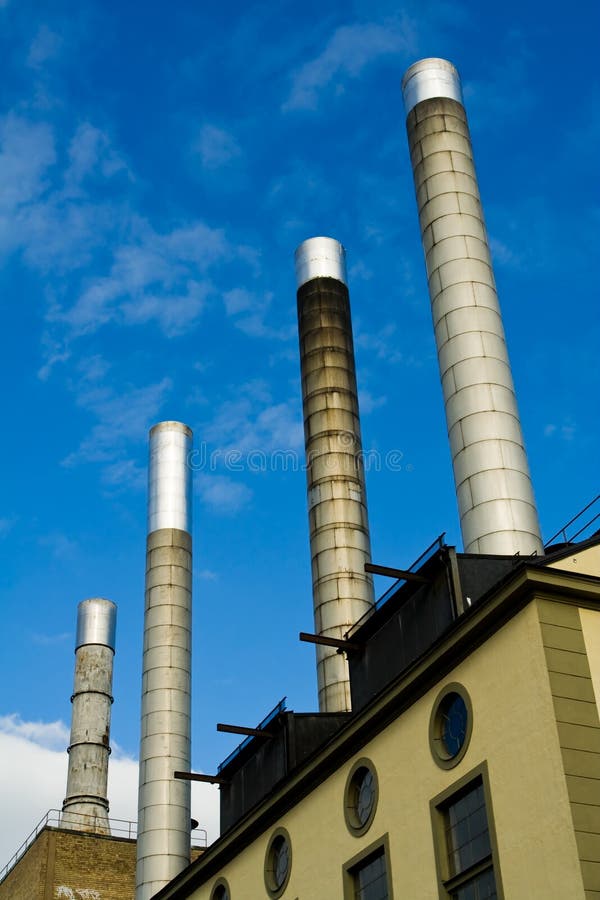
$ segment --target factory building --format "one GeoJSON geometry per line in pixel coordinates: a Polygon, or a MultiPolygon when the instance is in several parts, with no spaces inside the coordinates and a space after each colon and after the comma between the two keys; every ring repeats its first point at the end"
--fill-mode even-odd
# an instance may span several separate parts
{"type": "Polygon", "coordinates": [[[238,748],[209,776],[192,775],[190,741],[191,523],[190,430],[180,422],[162,422],[151,430],[137,854],[109,831],[105,795],[114,623],[108,601],[94,601],[102,622],[78,628],[75,698],[67,795],[58,829],[44,828],[0,886],[0,898],[92,897],[96,900],[261,900],[369,900],[454,898],[458,900],[600,900],[600,536],[543,547],[491,262],[459,76],[449,61],[427,58],[410,67],[403,80],[406,121],[464,548],[462,553],[439,536],[416,561],[372,562],[345,252],[339,241],[324,237],[308,238],[295,253],[315,632],[300,636],[315,645],[319,712],[295,713],[279,702],[257,727],[221,726],[245,736],[238,748]],[[128,860],[116,888],[99,867],[92,886],[83,852],[77,888],[47,880],[64,848],[93,841],[128,860]],[[189,780],[208,780],[220,786],[221,837],[190,862],[189,780]],[[372,574],[390,577],[391,587],[376,601],[372,574]]]}

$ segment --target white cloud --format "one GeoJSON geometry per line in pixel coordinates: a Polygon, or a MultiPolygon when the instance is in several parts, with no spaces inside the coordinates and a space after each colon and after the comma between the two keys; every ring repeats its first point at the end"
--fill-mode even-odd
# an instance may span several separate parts
{"type": "Polygon", "coordinates": [[[47,62],[57,57],[62,46],[63,41],[60,35],[50,30],[47,25],[41,25],[32,41],[27,58],[27,65],[34,69],[40,69],[47,62]]]}
{"type": "Polygon", "coordinates": [[[69,196],[77,194],[81,189],[82,182],[90,176],[98,175],[105,179],[109,179],[118,172],[122,170],[130,172],[125,162],[113,149],[108,135],[88,122],[84,122],[78,127],[70,143],[68,150],[69,163],[64,175],[65,189],[65,194],[69,196]]]}
{"type": "Polygon", "coordinates": [[[369,390],[359,390],[359,406],[361,413],[366,415],[383,406],[387,403],[387,397],[383,395],[375,397],[369,390]]]}
{"type": "MultiPolygon", "coordinates": [[[[68,760],[66,751],[69,741],[69,730],[63,722],[48,723],[23,721],[17,714],[0,716],[0,791],[4,821],[11,825],[0,830],[0,867],[7,862],[49,809],[60,809],[65,794],[68,760]]],[[[137,815],[138,766],[136,761],[113,752],[109,762],[108,792],[111,818],[135,822],[137,815]]],[[[209,842],[215,841],[219,831],[218,790],[215,786],[192,783],[192,814],[208,832],[209,842]]]]}
{"type": "Polygon", "coordinates": [[[203,432],[206,440],[215,444],[225,451],[236,450],[242,453],[269,453],[276,451],[297,450],[303,446],[303,427],[298,399],[285,402],[274,402],[269,389],[263,381],[253,381],[241,386],[238,390],[236,398],[223,403],[212,422],[206,425],[203,432]]]}
{"type": "Polygon", "coordinates": [[[53,646],[62,644],[74,636],[71,632],[62,632],[64,633],[52,634],[32,633],[31,639],[34,644],[41,646],[53,646]]]}
{"type": "Polygon", "coordinates": [[[48,125],[30,123],[15,115],[10,114],[0,119],[0,247],[4,244],[11,245],[15,217],[19,214],[21,207],[38,199],[48,187],[47,177],[48,169],[56,162],[56,152],[52,131],[48,125]]]}
{"type": "Polygon", "coordinates": [[[373,333],[368,333],[358,329],[355,338],[355,342],[358,347],[374,354],[377,359],[385,361],[389,363],[399,363],[403,357],[401,352],[396,345],[397,340],[396,335],[396,325],[393,323],[389,323],[377,332],[373,333]]]}
{"type": "Polygon", "coordinates": [[[247,506],[252,501],[253,493],[248,486],[227,476],[204,472],[198,474],[194,480],[195,488],[199,494],[203,503],[216,513],[227,515],[233,515],[247,506]]]}
{"type": "Polygon", "coordinates": [[[359,76],[366,67],[383,57],[407,51],[413,44],[412,28],[406,18],[399,22],[391,22],[387,24],[372,23],[360,23],[342,26],[336,29],[323,50],[314,58],[303,65],[294,73],[290,95],[283,106],[283,110],[304,109],[313,109],[317,108],[320,91],[334,81],[341,91],[346,80],[359,76]]]}
{"type": "Polygon", "coordinates": [[[0,734],[7,735],[25,739],[36,744],[41,748],[49,750],[63,750],[69,745],[69,728],[60,720],[52,722],[30,721],[25,721],[16,713],[0,716],[0,734]]]}
{"type": "Polygon", "coordinates": [[[201,129],[197,140],[194,145],[193,150],[199,154],[203,167],[207,169],[212,170],[225,166],[230,163],[241,155],[241,150],[237,142],[230,133],[211,124],[205,124],[201,129]]]}
{"type": "Polygon", "coordinates": [[[550,438],[557,437],[564,441],[569,442],[573,441],[577,432],[577,426],[572,420],[568,419],[559,425],[555,423],[549,423],[544,426],[543,433],[545,437],[550,438]]]}
{"type": "Polygon", "coordinates": [[[128,471],[138,479],[135,468],[121,457],[129,441],[141,441],[145,439],[150,424],[157,418],[159,410],[171,388],[171,379],[163,378],[160,382],[143,387],[116,388],[82,384],[77,389],[77,404],[94,415],[98,420],[80,446],[64,460],[63,464],[69,466],[79,462],[104,462],[112,465],[112,475],[107,476],[115,484],[128,471]],[[116,463],[120,463],[120,470],[115,468],[116,463]]]}
{"type": "Polygon", "coordinates": [[[6,535],[11,531],[14,526],[16,519],[8,517],[0,518],[0,539],[6,535]]]}
{"type": "Polygon", "coordinates": [[[218,580],[219,576],[218,574],[212,570],[208,569],[202,569],[196,573],[198,578],[202,580],[214,581],[218,580]]]}
{"type": "Polygon", "coordinates": [[[53,310],[52,319],[66,323],[74,336],[96,331],[99,327],[113,320],[126,324],[146,323],[155,319],[169,337],[180,333],[196,321],[203,308],[205,298],[210,289],[210,283],[196,278],[215,263],[228,257],[232,251],[221,229],[213,229],[200,222],[161,234],[156,232],[147,222],[135,221],[135,240],[115,249],[109,273],[104,277],[94,279],[68,310],[53,310]]]}
{"type": "Polygon", "coordinates": [[[77,542],[61,532],[52,532],[48,534],[41,536],[38,540],[39,545],[49,549],[55,559],[68,559],[74,556],[78,548],[77,542]]]}
{"type": "Polygon", "coordinates": [[[273,298],[272,292],[258,294],[243,288],[236,288],[222,294],[227,315],[232,318],[235,327],[250,337],[257,337],[285,341],[295,336],[296,332],[295,326],[282,327],[276,328],[267,322],[273,298]]]}
{"type": "Polygon", "coordinates": [[[260,270],[257,253],[248,246],[230,244],[223,231],[197,219],[157,230],[152,223],[135,214],[130,188],[136,181],[120,154],[115,150],[108,134],[87,121],[78,126],[67,142],[57,142],[51,125],[35,123],[13,113],[0,118],[0,253],[20,252],[25,262],[44,276],[46,286],[46,330],[42,339],[45,360],[38,373],[41,380],[49,377],[54,366],[70,359],[74,341],[107,325],[138,326],[154,323],[170,339],[197,325],[213,287],[209,272],[213,267],[242,262],[255,274],[260,270]]]}

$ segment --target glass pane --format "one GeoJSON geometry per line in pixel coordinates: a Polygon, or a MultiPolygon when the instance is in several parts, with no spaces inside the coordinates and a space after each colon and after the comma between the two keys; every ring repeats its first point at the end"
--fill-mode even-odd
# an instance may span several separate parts
{"type": "Polygon", "coordinates": [[[483,785],[479,784],[470,791],[449,805],[446,810],[446,832],[449,862],[451,875],[459,874],[480,860],[491,854],[491,849],[483,789],[483,785]]]}
{"type": "Polygon", "coordinates": [[[497,896],[493,869],[490,868],[469,881],[459,888],[451,893],[451,897],[455,900],[496,900],[497,896]]]}
{"type": "Polygon", "coordinates": [[[353,871],[355,886],[354,895],[357,900],[388,900],[387,883],[385,857],[383,853],[377,856],[353,871]]]}

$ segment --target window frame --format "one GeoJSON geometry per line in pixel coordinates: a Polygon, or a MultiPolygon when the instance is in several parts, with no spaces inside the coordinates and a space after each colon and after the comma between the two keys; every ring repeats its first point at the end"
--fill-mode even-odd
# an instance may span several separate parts
{"type": "Polygon", "coordinates": [[[451,769],[457,766],[463,759],[469,747],[473,728],[473,707],[469,694],[464,686],[456,681],[446,684],[438,694],[433,705],[429,725],[429,745],[434,760],[441,769],[451,769]],[[441,721],[442,709],[444,702],[450,694],[456,694],[461,697],[465,705],[467,713],[467,725],[464,742],[457,754],[453,756],[447,755],[444,751],[441,744],[441,721]]]}
{"type": "Polygon", "coordinates": [[[226,879],[221,876],[216,881],[213,885],[210,896],[210,900],[216,900],[217,896],[217,892],[219,888],[224,888],[227,892],[228,899],[231,900],[231,891],[228,883],[226,879]]]}
{"type": "Polygon", "coordinates": [[[354,762],[348,774],[344,789],[344,817],[347,829],[355,837],[360,837],[368,831],[372,824],[376,814],[379,798],[379,784],[377,771],[373,763],[369,758],[361,757],[354,762]],[[368,770],[373,778],[374,801],[368,816],[362,824],[357,819],[352,801],[356,774],[362,769],[368,770]]]}
{"type": "Polygon", "coordinates": [[[490,868],[494,871],[497,900],[504,900],[498,851],[492,804],[487,760],[486,760],[431,800],[430,807],[437,878],[440,900],[451,900],[452,892],[466,884],[474,877],[490,868]],[[446,831],[446,809],[453,800],[457,800],[471,788],[475,788],[478,784],[482,784],[491,851],[489,856],[456,875],[450,873],[448,863],[448,849],[446,831]]]}
{"type": "Polygon", "coordinates": [[[265,855],[263,871],[265,887],[269,897],[275,900],[283,895],[288,886],[291,875],[293,861],[292,854],[292,845],[289,833],[285,828],[280,826],[273,831],[269,839],[265,855]],[[281,837],[288,845],[288,869],[284,880],[280,886],[275,886],[273,881],[272,872],[272,856],[275,842],[281,837]]]}
{"type": "Polygon", "coordinates": [[[364,848],[342,865],[343,900],[354,900],[355,894],[355,872],[362,862],[367,862],[369,857],[375,856],[380,850],[385,860],[386,882],[388,894],[388,900],[393,900],[393,891],[389,842],[389,834],[386,833],[364,848]]]}

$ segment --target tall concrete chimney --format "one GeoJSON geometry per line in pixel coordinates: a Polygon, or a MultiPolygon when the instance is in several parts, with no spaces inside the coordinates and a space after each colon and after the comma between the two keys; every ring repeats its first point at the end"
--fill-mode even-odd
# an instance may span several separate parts
{"type": "Polygon", "coordinates": [[[155,425],[150,432],[148,520],[142,688],[141,740],[140,751],[136,885],[136,900],[147,900],[189,864],[191,839],[190,782],[173,779],[174,770],[189,771],[191,766],[191,629],[192,603],[191,470],[188,460],[192,445],[192,431],[183,423],[167,421],[155,425]]]}
{"type": "MultiPolygon", "coordinates": [[[[364,573],[364,563],[370,561],[371,555],[352,332],[344,249],[338,241],[324,236],[305,240],[298,248],[295,255],[308,497],[308,505],[315,627],[317,634],[341,639],[348,630],[374,603],[372,577],[364,573]]],[[[319,708],[322,712],[349,711],[351,703],[347,661],[336,649],[319,645],[317,649],[319,708]]]]}
{"type": "Polygon", "coordinates": [[[72,715],[66,795],[62,808],[61,827],[109,835],[107,787],[112,692],[113,663],[115,644],[116,606],[112,601],[101,598],[83,600],[78,606],[75,658],[74,688],[72,698],[72,715]]]}
{"type": "Polygon", "coordinates": [[[426,265],[464,547],[465,552],[499,554],[544,553],[491,262],[458,72],[446,59],[423,59],[408,68],[403,80],[408,135],[426,265]]]}

